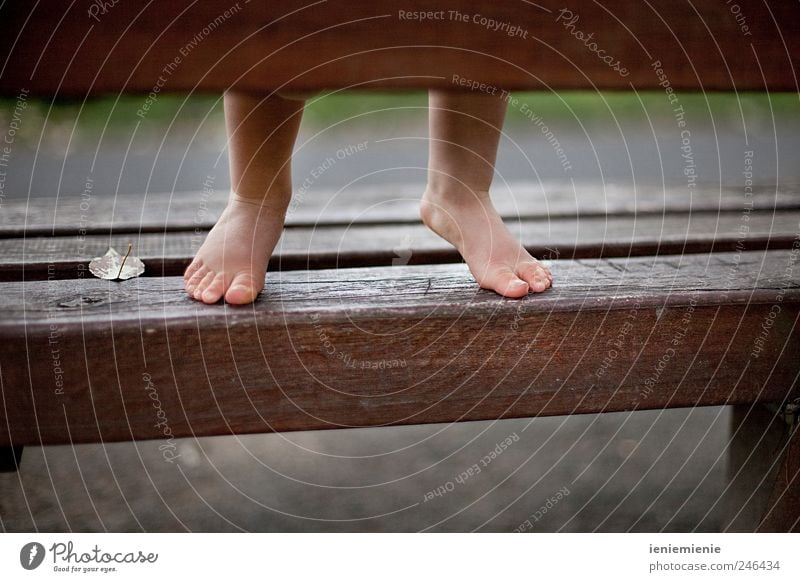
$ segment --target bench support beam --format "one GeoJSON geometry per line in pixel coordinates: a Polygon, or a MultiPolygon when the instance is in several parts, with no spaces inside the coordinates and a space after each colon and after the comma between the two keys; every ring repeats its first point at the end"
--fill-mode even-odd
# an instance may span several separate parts
{"type": "Polygon", "coordinates": [[[0,448],[0,473],[14,472],[18,470],[20,465],[23,451],[23,446],[17,446],[11,447],[5,446],[0,448]]]}
{"type": "Polygon", "coordinates": [[[758,527],[758,532],[800,532],[800,435],[798,419],[798,409],[800,409],[800,398],[791,403],[785,404],[781,409],[787,422],[787,437],[783,452],[783,459],[777,473],[773,488],[768,502],[766,511],[758,527]]]}

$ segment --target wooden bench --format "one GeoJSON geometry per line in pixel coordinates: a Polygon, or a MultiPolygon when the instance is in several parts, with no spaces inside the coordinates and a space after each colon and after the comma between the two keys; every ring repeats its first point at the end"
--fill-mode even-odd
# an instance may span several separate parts
{"type": "MultiPolygon", "coordinates": [[[[0,389],[0,441],[9,467],[16,467],[23,446],[505,418],[693,406],[770,404],[791,420],[800,397],[800,266],[800,188],[791,184],[762,184],[746,195],[741,187],[704,184],[636,188],[568,183],[514,184],[494,192],[499,207],[531,251],[548,259],[557,284],[547,293],[512,302],[478,289],[452,249],[422,228],[416,213],[419,185],[390,191],[347,189],[323,210],[328,197],[306,199],[290,215],[263,295],[252,307],[202,306],[184,296],[180,275],[225,201],[221,192],[202,202],[198,192],[112,198],[95,192],[87,209],[78,193],[3,202],[0,218],[0,389]],[[124,248],[130,241],[147,266],[146,276],[121,283],[90,278],[85,265],[111,245],[124,248]]],[[[568,19],[560,3],[473,5],[462,0],[437,3],[448,19],[419,21],[399,17],[399,11],[432,10],[429,2],[289,4],[166,1],[146,8],[128,3],[77,6],[64,13],[10,1],[0,11],[9,31],[0,41],[8,56],[0,73],[0,92],[76,96],[121,92],[310,89],[325,87],[453,87],[453,75],[505,88],[725,89],[798,91],[794,76],[787,74],[800,55],[798,5],[743,3],[748,29],[722,3],[708,1],[672,6],[668,15],[635,1],[620,2],[612,11],[592,2],[573,2],[568,19]],[[618,55],[628,74],[622,76],[575,38],[575,29],[593,33],[609,54],[618,55]],[[474,14],[522,27],[526,38],[489,30],[474,14]],[[451,11],[472,15],[465,21],[448,17],[451,11]]],[[[800,443],[793,423],[781,447],[782,464],[760,529],[789,532],[800,527],[800,443]]]]}

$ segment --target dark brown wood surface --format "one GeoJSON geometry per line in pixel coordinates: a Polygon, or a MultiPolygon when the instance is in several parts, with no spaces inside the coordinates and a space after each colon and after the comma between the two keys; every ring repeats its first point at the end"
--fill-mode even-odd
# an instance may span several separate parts
{"type": "Polygon", "coordinates": [[[473,3],[466,0],[390,0],[383,2],[341,0],[268,2],[170,0],[152,3],[79,1],[72,3],[34,3],[14,0],[3,2],[0,13],[4,33],[0,37],[0,92],[14,96],[23,88],[35,93],[84,95],[88,93],[132,91],[221,91],[233,86],[250,90],[313,89],[370,85],[380,87],[453,87],[453,74],[506,88],[657,88],[664,80],[658,76],[654,63],[661,62],[668,82],[674,88],[796,91],[800,41],[800,6],[794,1],[738,0],[739,14],[719,0],[699,0],[663,5],[630,0],[607,3],[552,0],[473,3]],[[441,11],[442,19],[420,21],[400,13],[441,11]],[[461,12],[467,21],[451,17],[451,10],[461,12]],[[492,31],[490,20],[502,27],[492,31]]]}
{"type": "MultiPolygon", "coordinates": [[[[509,220],[511,227],[534,256],[551,259],[592,258],[790,248],[800,233],[800,211],[762,211],[748,212],[745,219],[742,212],[694,213],[594,216],[568,218],[509,220]]],[[[273,254],[270,269],[286,270],[444,263],[458,262],[460,257],[452,246],[421,224],[397,224],[375,225],[357,223],[349,226],[288,227],[273,254]]],[[[0,281],[60,279],[89,276],[88,264],[91,259],[104,254],[109,245],[121,251],[133,243],[134,255],[146,262],[145,276],[172,276],[182,274],[206,236],[205,231],[162,234],[90,235],[83,237],[38,237],[0,239],[0,281]]]]}
{"type": "Polygon", "coordinates": [[[202,306],[185,297],[180,278],[141,278],[120,283],[95,280],[0,283],[0,369],[3,401],[0,446],[165,437],[158,414],[163,416],[172,436],[203,435],[434,422],[780,400],[797,387],[797,355],[800,351],[800,276],[796,250],[552,262],[556,286],[546,293],[514,302],[477,289],[463,264],[284,272],[270,274],[266,291],[252,307],[202,306]]]}
{"type": "MultiPolygon", "coordinates": [[[[561,182],[538,185],[522,183],[509,187],[497,186],[492,195],[499,212],[506,218],[559,218],[585,216],[664,214],[673,212],[716,213],[720,211],[744,211],[744,207],[781,210],[800,209],[800,188],[797,184],[761,185],[754,187],[752,196],[746,196],[742,187],[700,186],[692,190],[678,186],[662,187],[583,183],[572,184],[561,182]]],[[[92,234],[190,231],[210,229],[224,207],[227,194],[221,190],[208,193],[194,192],[159,193],[131,196],[94,192],[88,197],[78,193],[64,194],[58,197],[35,196],[29,199],[9,198],[4,201],[0,219],[0,237],[8,237],[92,234]]],[[[286,224],[292,226],[419,223],[418,207],[424,184],[351,188],[338,192],[322,190],[309,191],[305,196],[296,195],[287,213],[286,224]]]]}
{"type": "MultiPolygon", "coordinates": [[[[0,283],[0,425],[0,447],[47,444],[399,424],[785,400],[798,394],[800,271],[797,267],[798,198],[796,190],[762,188],[756,195],[746,238],[737,232],[746,200],[736,189],[690,198],[686,190],[637,192],[580,189],[498,196],[504,217],[522,217],[521,236],[535,253],[564,258],[678,252],[682,255],[554,261],[556,288],[515,302],[476,289],[462,264],[271,272],[266,293],[251,307],[201,306],[185,297],[179,277],[147,277],[118,284],[80,277],[88,254],[134,235],[145,259],[161,274],[177,273],[220,211],[224,196],[187,194],[136,201],[94,195],[89,203],[78,195],[5,204],[0,219],[0,273],[6,278],[47,278],[52,274],[78,279],[0,283]]],[[[510,89],[798,90],[796,68],[800,55],[800,3],[738,0],[739,13],[715,0],[656,5],[629,0],[602,3],[421,1],[282,3],[171,0],[147,4],[80,1],[62,5],[14,0],[0,5],[0,93],[9,96],[79,96],[130,91],[143,93],[143,111],[160,92],[348,88],[463,88],[458,78],[510,89]],[[419,21],[399,13],[444,10],[440,20],[419,21]],[[517,29],[517,36],[487,29],[480,17],[517,29]],[[598,58],[598,49],[620,61],[615,68],[598,58]]],[[[393,196],[347,192],[322,212],[319,202],[300,201],[275,262],[290,268],[454,261],[454,253],[417,224],[417,191],[393,196]]],[[[798,527],[798,432],[789,441],[762,531],[789,531],[798,527]]]]}

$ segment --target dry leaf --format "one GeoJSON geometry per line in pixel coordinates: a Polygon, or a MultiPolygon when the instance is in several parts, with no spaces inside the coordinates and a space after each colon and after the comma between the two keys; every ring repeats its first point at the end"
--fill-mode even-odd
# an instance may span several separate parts
{"type": "Polygon", "coordinates": [[[92,274],[101,279],[114,280],[124,280],[140,276],[144,271],[145,267],[143,262],[138,258],[134,256],[130,256],[132,245],[128,244],[128,253],[124,256],[117,252],[114,248],[110,247],[104,256],[93,259],[89,264],[89,269],[92,274]]]}

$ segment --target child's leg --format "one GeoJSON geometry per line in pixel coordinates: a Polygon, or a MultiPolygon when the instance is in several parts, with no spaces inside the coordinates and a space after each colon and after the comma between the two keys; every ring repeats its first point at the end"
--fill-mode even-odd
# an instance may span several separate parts
{"type": "Polygon", "coordinates": [[[457,248],[480,286],[509,297],[522,297],[530,291],[541,292],[551,285],[552,277],[548,269],[529,254],[510,233],[493,207],[488,191],[493,177],[496,154],[506,106],[504,101],[492,96],[440,91],[431,91],[429,96],[430,140],[428,183],[420,211],[426,225],[457,248]]]}
{"type": "Polygon", "coordinates": [[[214,303],[224,297],[228,303],[243,304],[252,302],[263,287],[269,259],[282,231],[286,210],[291,197],[291,157],[303,110],[303,102],[274,95],[269,97],[237,93],[225,93],[224,105],[230,152],[231,194],[226,208],[184,275],[185,289],[190,296],[205,303],[214,303]]]}

